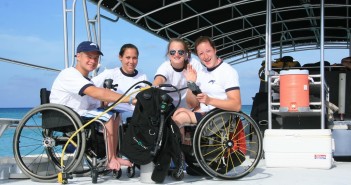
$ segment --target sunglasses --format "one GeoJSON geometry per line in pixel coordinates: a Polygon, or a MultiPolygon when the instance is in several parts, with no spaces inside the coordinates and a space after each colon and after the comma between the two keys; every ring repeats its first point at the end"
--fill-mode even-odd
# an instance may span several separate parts
{"type": "Polygon", "coordinates": [[[169,53],[169,54],[173,56],[174,55],[175,55],[177,51],[180,56],[181,56],[185,54],[185,51],[183,50],[177,50],[179,51],[174,50],[170,50],[169,53]]]}

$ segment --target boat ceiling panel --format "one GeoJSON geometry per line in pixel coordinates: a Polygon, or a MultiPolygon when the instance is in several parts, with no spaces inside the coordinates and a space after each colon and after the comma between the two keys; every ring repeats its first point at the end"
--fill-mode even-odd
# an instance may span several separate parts
{"type": "MultiPolygon", "coordinates": [[[[230,60],[228,63],[234,64],[264,56],[265,52],[266,28],[266,0],[152,0],[103,0],[102,5],[106,10],[121,18],[126,20],[153,34],[166,40],[170,38],[177,37],[182,38],[189,42],[192,49],[194,46],[194,41],[201,35],[211,36],[215,42],[217,47],[217,53],[221,58],[230,60]]],[[[273,54],[291,52],[301,50],[318,49],[320,45],[321,23],[321,19],[320,0],[272,0],[272,50],[273,54]]],[[[350,40],[349,28],[350,22],[350,8],[349,1],[324,0],[325,28],[324,32],[325,36],[325,48],[348,48],[350,40]]],[[[99,0],[89,0],[97,4],[99,0]]]]}

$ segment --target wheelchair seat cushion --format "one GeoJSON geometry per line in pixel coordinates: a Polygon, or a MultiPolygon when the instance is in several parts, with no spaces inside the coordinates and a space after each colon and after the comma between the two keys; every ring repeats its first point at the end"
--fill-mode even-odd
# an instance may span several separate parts
{"type": "Polygon", "coordinates": [[[106,122],[113,116],[118,112],[114,111],[113,110],[108,112],[104,114],[102,114],[105,110],[102,108],[97,108],[99,109],[91,110],[87,111],[84,115],[81,116],[84,117],[84,118],[89,120],[93,119],[98,116],[101,115],[98,119],[102,121],[106,122]]]}

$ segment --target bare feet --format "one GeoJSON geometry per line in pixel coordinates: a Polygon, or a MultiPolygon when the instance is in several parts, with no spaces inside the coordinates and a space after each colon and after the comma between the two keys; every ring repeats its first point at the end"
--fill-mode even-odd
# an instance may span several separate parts
{"type": "Polygon", "coordinates": [[[132,167],[133,164],[128,160],[120,158],[117,157],[117,161],[119,162],[121,166],[125,166],[132,167]]]}
{"type": "Polygon", "coordinates": [[[121,165],[116,158],[112,158],[108,163],[107,165],[107,169],[112,170],[117,170],[118,171],[120,169],[121,165]]]}
{"type": "Polygon", "coordinates": [[[110,162],[107,165],[107,169],[112,170],[120,170],[121,166],[125,166],[132,167],[133,164],[128,160],[120,158],[116,157],[118,158],[112,158],[110,162]]]}

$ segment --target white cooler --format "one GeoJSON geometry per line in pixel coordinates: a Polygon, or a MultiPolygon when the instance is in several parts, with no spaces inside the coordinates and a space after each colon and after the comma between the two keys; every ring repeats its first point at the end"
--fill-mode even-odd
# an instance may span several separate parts
{"type": "Polygon", "coordinates": [[[333,160],[332,155],[332,151],[334,147],[330,129],[306,129],[302,130],[282,129],[265,129],[263,148],[264,147],[266,167],[296,167],[307,168],[330,169],[332,165],[333,160]]]}

